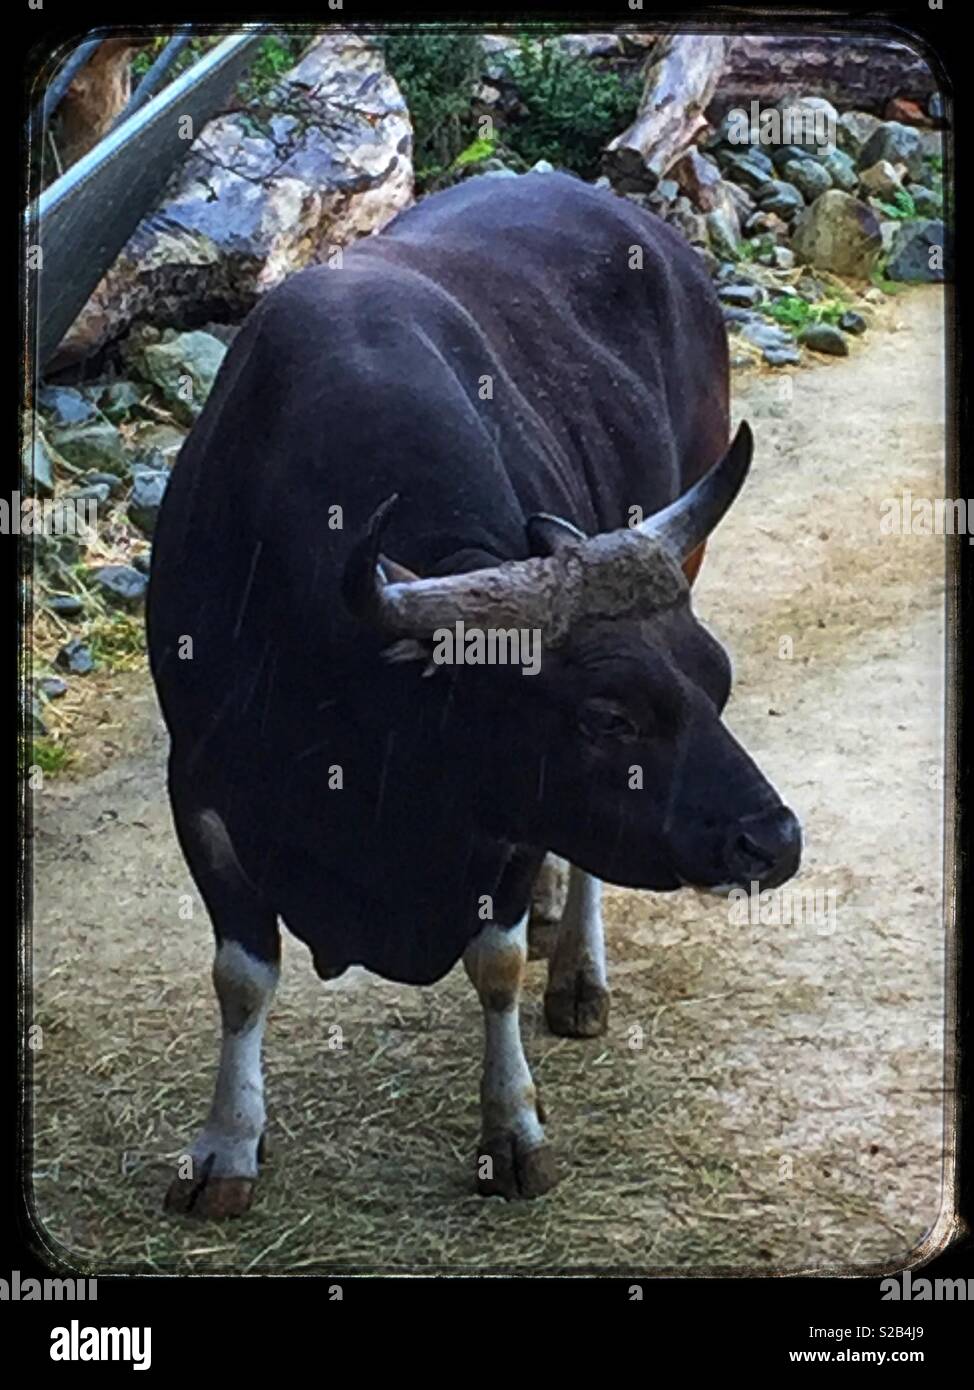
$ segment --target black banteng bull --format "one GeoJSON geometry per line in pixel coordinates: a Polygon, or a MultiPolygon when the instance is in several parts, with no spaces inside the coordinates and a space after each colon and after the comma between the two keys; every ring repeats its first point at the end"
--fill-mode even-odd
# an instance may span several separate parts
{"type": "Polygon", "coordinates": [[[260,1046],[279,961],[279,919],[306,944],[325,979],[357,962],[394,981],[434,983],[462,957],[484,1008],[486,1036],[479,1180],[482,1191],[535,1196],[555,1180],[517,1025],[530,891],[546,851],[573,864],[568,903],[550,967],[546,1016],[557,1032],[592,1035],[606,1026],[607,1001],[598,880],[651,890],[783,883],[800,862],[797,821],[720,720],[731,680],[727,656],[691,613],[689,586],[705,542],[748,472],[752,441],[745,425],[729,447],[727,342],[720,311],[701,261],[674,231],[630,202],[559,174],[473,180],[427,199],[345,254],[343,265],[302,271],[266,297],[240,332],[173,474],[154,544],[149,613],[151,664],[172,743],[168,778],[176,831],[216,931],[215,981],[224,1026],[213,1109],[192,1149],[194,1174],[173,1184],[169,1204],[210,1214],[237,1213],[250,1202],[264,1122],[260,1046]],[[470,639],[540,642],[534,663],[460,662],[470,639]]]}

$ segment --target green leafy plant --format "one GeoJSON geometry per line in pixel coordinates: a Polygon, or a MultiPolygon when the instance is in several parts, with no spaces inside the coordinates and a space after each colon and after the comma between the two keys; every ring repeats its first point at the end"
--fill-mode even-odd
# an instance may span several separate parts
{"type": "Polygon", "coordinates": [[[87,635],[89,647],[96,665],[113,670],[127,670],[140,669],[144,663],[146,648],[144,620],[125,613],[107,613],[93,620],[87,635]]]}
{"type": "Polygon", "coordinates": [[[892,203],[877,198],[873,201],[888,219],[907,220],[915,219],[918,215],[913,197],[906,189],[898,189],[894,192],[892,203]]]}
{"type": "Polygon", "coordinates": [[[817,323],[836,324],[847,307],[838,299],[829,299],[812,304],[797,294],[779,298],[762,308],[763,313],[784,328],[796,334],[811,325],[817,323]]]}
{"type": "Polygon", "coordinates": [[[877,258],[870,273],[870,283],[887,294],[893,295],[901,292],[905,287],[902,283],[890,280],[887,275],[888,257],[884,254],[877,258]]]}
{"type": "Polygon", "coordinates": [[[472,142],[456,156],[451,165],[451,170],[459,170],[480,162],[494,155],[497,148],[496,138],[478,138],[472,142]]]}
{"type": "Polygon", "coordinates": [[[260,44],[246,74],[239,87],[240,95],[246,100],[260,99],[265,96],[276,86],[283,74],[293,67],[310,40],[310,35],[300,32],[282,32],[271,35],[260,44]]]}
{"type": "Polygon", "coordinates": [[[32,740],[30,761],[31,766],[39,768],[44,775],[54,775],[63,770],[70,760],[70,755],[66,746],[47,737],[39,737],[32,740]]]}
{"type": "Polygon", "coordinates": [[[606,144],[632,121],[638,108],[641,86],[639,79],[623,80],[615,71],[597,69],[586,59],[570,55],[553,43],[540,43],[524,38],[517,52],[506,57],[503,64],[527,114],[505,126],[504,142],[530,165],[541,159],[572,170],[584,177],[596,177],[601,155],[606,144]]]}
{"type": "Polygon", "coordinates": [[[480,78],[483,62],[483,50],[479,35],[418,31],[386,35],[378,40],[388,69],[399,86],[408,107],[414,131],[414,163],[417,186],[422,192],[431,181],[450,167],[477,134],[472,106],[473,92],[480,78]]]}

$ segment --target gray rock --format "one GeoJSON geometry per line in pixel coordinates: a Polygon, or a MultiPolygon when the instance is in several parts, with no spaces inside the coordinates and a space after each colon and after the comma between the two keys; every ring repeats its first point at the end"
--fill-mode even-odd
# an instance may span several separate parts
{"type": "Polygon", "coordinates": [[[105,419],[59,430],[51,436],[51,441],[57,451],[70,463],[80,468],[119,474],[125,474],[127,467],[127,460],[122,439],[115,426],[105,419]]]}
{"type": "Polygon", "coordinates": [[[810,203],[832,186],[832,180],[824,165],[812,159],[790,160],[784,166],[782,172],[785,180],[798,188],[806,203],[810,203]]]}
{"type": "Polygon", "coordinates": [[[734,325],[738,325],[755,321],[755,314],[748,308],[725,304],[722,308],[722,314],[725,322],[734,325]]]}
{"type": "Polygon", "coordinates": [[[858,183],[858,177],[854,162],[851,156],[842,150],[835,149],[823,161],[823,166],[829,174],[834,186],[846,192],[854,192],[858,183]]]}
{"type": "Polygon", "coordinates": [[[82,480],[85,486],[98,486],[103,485],[107,487],[109,496],[114,495],[121,491],[123,484],[123,480],[119,475],[90,471],[84,474],[82,480]]]}
{"type": "Polygon", "coordinates": [[[770,365],[776,367],[788,365],[798,365],[801,359],[799,351],[792,343],[786,346],[765,348],[762,353],[763,360],[770,365]]]}
{"type": "Polygon", "coordinates": [[[923,174],[923,149],[919,134],[916,128],[892,121],[879,124],[862,147],[857,158],[857,167],[861,170],[867,170],[881,161],[887,161],[891,164],[905,163],[912,180],[921,181],[923,174]]]}
{"type": "Polygon", "coordinates": [[[782,135],[784,140],[816,152],[823,157],[835,146],[839,117],[836,108],[825,98],[814,96],[800,96],[788,95],[777,101],[777,109],[783,114],[782,135]]]}
{"type": "MultiPolygon", "coordinates": [[[[928,163],[933,157],[943,161],[944,151],[944,136],[941,130],[918,128],[917,133],[919,138],[923,160],[928,163]]],[[[921,181],[926,175],[920,175],[921,181]]]]}
{"type": "Polygon", "coordinates": [[[847,333],[858,336],[865,332],[868,326],[867,321],[863,316],[854,311],[845,311],[838,320],[838,327],[847,333]]]}
{"type": "Polygon", "coordinates": [[[887,219],[880,222],[880,229],[882,245],[882,251],[887,254],[891,249],[895,238],[901,226],[901,221],[898,219],[887,219]]]}
{"type": "Polygon", "coordinates": [[[40,429],[35,426],[32,439],[25,433],[22,457],[22,471],[25,488],[31,493],[41,497],[49,497],[53,495],[54,487],[54,461],[43,434],[40,429]]]}
{"type": "Polygon", "coordinates": [[[759,286],[751,284],[729,284],[718,288],[718,298],[726,304],[744,308],[759,304],[764,299],[764,292],[759,286]]]}
{"type": "Polygon", "coordinates": [[[679,196],[680,190],[679,186],[673,179],[662,179],[657,185],[655,192],[664,202],[672,202],[679,196]]]}
{"type": "Polygon", "coordinates": [[[775,170],[782,170],[786,164],[796,159],[804,159],[819,160],[819,151],[790,144],[775,146],[771,154],[771,159],[775,170]]]}
{"type": "Polygon", "coordinates": [[[763,158],[758,161],[751,150],[746,154],[731,154],[722,161],[724,177],[730,181],[735,182],[756,193],[772,179],[774,171],[770,159],[763,158]]]}
{"type": "Polygon", "coordinates": [[[109,420],[116,424],[124,420],[140,402],[145,392],[130,381],[119,380],[107,385],[99,399],[100,409],[109,420]]]}
{"type": "Polygon", "coordinates": [[[944,223],[936,218],[899,224],[893,236],[886,267],[886,273],[889,279],[899,281],[936,283],[945,280],[945,268],[947,260],[944,223]]]}
{"type": "Polygon", "coordinates": [[[90,650],[80,638],[73,638],[61,648],[56,655],[55,664],[60,668],[74,674],[87,674],[93,669],[94,663],[90,650]]]}
{"type": "Polygon", "coordinates": [[[40,701],[33,697],[30,702],[30,712],[32,732],[33,736],[42,738],[47,736],[48,730],[43,718],[43,707],[40,701]]]}
{"type": "Polygon", "coordinates": [[[717,192],[716,210],[723,210],[728,214],[733,213],[739,223],[752,214],[757,206],[752,195],[743,186],[728,182],[722,181],[717,192]]]}
{"type": "Polygon", "coordinates": [[[38,692],[47,700],[54,700],[62,697],[68,691],[68,683],[61,678],[56,676],[47,676],[39,679],[37,683],[38,692]]]}
{"type": "Polygon", "coordinates": [[[98,418],[98,411],[91,401],[87,399],[76,388],[50,385],[39,388],[36,395],[36,405],[54,425],[61,428],[83,424],[98,418]]]}
{"type": "Polygon", "coordinates": [[[692,245],[707,244],[708,223],[703,215],[695,212],[687,198],[680,196],[672,206],[664,210],[665,220],[671,225],[675,226],[692,245]]]}
{"type": "Polygon", "coordinates": [[[942,215],[942,197],[933,190],[921,184],[912,183],[907,185],[907,191],[913,200],[917,215],[922,218],[936,218],[942,215]]]}
{"type": "Polygon", "coordinates": [[[549,160],[541,159],[531,166],[529,172],[534,173],[552,173],[556,171],[554,166],[549,160]]]}
{"type": "Polygon", "coordinates": [[[865,203],[838,189],[833,189],[824,193],[804,211],[794,227],[792,247],[799,261],[812,267],[855,278],[867,279],[882,244],[879,224],[873,210],[865,203]]]}
{"type": "Polygon", "coordinates": [[[744,325],[741,330],[744,337],[755,346],[761,349],[782,350],[795,348],[792,337],[778,325],[763,319],[757,319],[744,325]]]}
{"type": "Polygon", "coordinates": [[[837,327],[824,323],[809,324],[800,334],[798,341],[812,350],[823,354],[839,356],[848,355],[849,349],[845,336],[837,327]]]}
{"type": "Polygon", "coordinates": [[[837,129],[837,142],[839,149],[850,155],[856,161],[862,149],[874,132],[882,123],[881,118],[871,112],[851,111],[842,114],[839,118],[837,129]]]}
{"type": "Polygon", "coordinates": [[[860,177],[860,186],[863,193],[887,202],[892,201],[896,194],[902,190],[903,184],[896,169],[888,160],[882,160],[862,171],[860,177]]]}
{"type": "Polygon", "coordinates": [[[805,205],[805,201],[801,193],[793,184],[784,181],[772,180],[757,195],[759,207],[765,212],[772,212],[789,222],[802,211],[805,205]]]}
{"type": "Polygon", "coordinates": [[[137,459],[132,463],[132,472],[136,471],[137,464],[154,469],[173,466],[188,434],[185,430],[166,424],[150,424],[139,431],[136,440],[137,459]]]}
{"type": "Polygon", "coordinates": [[[706,226],[711,248],[718,256],[736,256],[740,243],[740,232],[736,220],[732,220],[724,210],[716,210],[706,215],[706,226]]]}
{"type": "Polygon", "coordinates": [[[127,510],[127,514],[131,522],[148,537],[153,535],[164,495],[169,479],[169,471],[158,471],[140,470],[135,476],[127,510]]]}
{"type": "Polygon", "coordinates": [[[944,119],[945,111],[943,97],[939,90],[932,93],[928,99],[927,108],[927,114],[934,120],[939,122],[944,119]]]}
{"type": "Polygon", "coordinates": [[[157,386],[176,416],[190,425],[197,418],[212,387],[227,350],[224,344],[202,330],[174,335],[163,341],[145,344],[138,353],[147,379],[157,386]]]}
{"type": "Polygon", "coordinates": [[[128,609],[136,609],[144,603],[147,586],[147,578],[131,566],[121,565],[105,566],[94,574],[93,579],[105,599],[109,602],[128,609]]]}
{"type": "Polygon", "coordinates": [[[82,600],[79,596],[71,594],[52,594],[45,601],[46,608],[62,617],[68,618],[82,616],[84,609],[84,605],[82,600]]]}

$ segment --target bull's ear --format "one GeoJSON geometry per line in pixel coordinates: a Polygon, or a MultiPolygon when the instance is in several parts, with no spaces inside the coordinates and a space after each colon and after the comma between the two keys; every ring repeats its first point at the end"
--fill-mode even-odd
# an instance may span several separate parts
{"type": "Polygon", "coordinates": [[[526,525],[527,535],[531,556],[549,556],[568,543],[575,543],[586,540],[584,533],[568,521],[548,513],[539,513],[530,517],[526,525]]]}
{"type": "Polygon", "coordinates": [[[433,642],[425,642],[412,638],[404,638],[395,642],[384,650],[382,655],[385,660],[394,664],[409,662],[421,662],[425,663],[422,675],[426,677],[436,674],[438,668],[432,659],[433,649],[433,642]]]}

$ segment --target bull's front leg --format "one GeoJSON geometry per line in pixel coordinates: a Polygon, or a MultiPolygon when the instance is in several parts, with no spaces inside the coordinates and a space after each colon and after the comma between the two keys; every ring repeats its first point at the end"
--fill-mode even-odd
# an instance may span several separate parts
{"type": "Polygon", "coordinates": [[[567,898],[553,949],[550,954],[548,979],[544,1000],[546,1022],[554,1034],[571,1037],[595,1037],[607,1031],[610,996],[608,991],[601,905],[602,881],[571,865],[567,898]]]}
{"type": "Polygon", "coordinates": [[[491,924],[484,926],[464,952],[464,966],[478,994],[484,1012],[485,1048],[481,1088],[482,1130],[477,1162],[477,1187],[482,1195],[500,1194],[507,1198],[532,1198],[543,1194],[558,1181],[557,1165],[545,1138],[542,1111],[521,1041],[519,1019],[519,1000],[525,971],[527,914],[515,926],[505,928],[491,924]]]}

